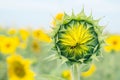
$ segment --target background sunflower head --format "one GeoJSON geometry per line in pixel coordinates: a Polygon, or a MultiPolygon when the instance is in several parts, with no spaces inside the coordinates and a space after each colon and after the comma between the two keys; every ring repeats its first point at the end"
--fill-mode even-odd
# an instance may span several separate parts
{"type": "Polygon", "coordinates": [[[113,52],[111,51],[115,52],[119,52],[120,50],[120,35],[114,34],[111,35],[110,34],[106,40],[105,39],[106,45],[104,48],[106,52],[113,52]]]}

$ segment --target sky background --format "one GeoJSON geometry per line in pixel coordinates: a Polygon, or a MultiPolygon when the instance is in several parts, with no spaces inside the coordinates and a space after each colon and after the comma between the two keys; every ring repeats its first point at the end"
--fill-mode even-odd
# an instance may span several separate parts
{"type": "Polygon", "coordinates": [[[92,13],[95,19],[97,19],[103,17],[101,21],[100,22],[101,25],[105,25],[106,27],[106,29],[105,30],[110,32],[113,33],[120,33],[120,0],[0,0],[0,25],[4,26],[5,27],[17,27],[21,28],[31,26],[34,28],[41,28],[41,27],[48,30],[50,29],[50,23],[53,17],[56,13],[65,11],[66,12],[70,14],[72,12],[72,8],[76,14],[80,12],[84,5],[85,12],[88,16],[92,10],[92,13]]]}

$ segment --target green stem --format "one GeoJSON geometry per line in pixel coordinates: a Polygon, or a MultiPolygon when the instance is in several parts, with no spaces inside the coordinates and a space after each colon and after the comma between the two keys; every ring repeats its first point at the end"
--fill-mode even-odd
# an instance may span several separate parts
{"type": "Polygon", "coordinates": [[[72,80],[80,80],[80,64],[73,64],[72,67],[72,80]]]}

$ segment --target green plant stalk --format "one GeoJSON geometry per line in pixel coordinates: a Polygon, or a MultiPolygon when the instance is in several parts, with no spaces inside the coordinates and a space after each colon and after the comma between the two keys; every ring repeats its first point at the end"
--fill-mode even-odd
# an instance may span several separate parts
{"type": "Polygon", "coordinates": [[[78,63],[72,65],[72,71],[71,69],[72,73],[72,80],[80,80],[80,64],[76,64],[78,63]]]}

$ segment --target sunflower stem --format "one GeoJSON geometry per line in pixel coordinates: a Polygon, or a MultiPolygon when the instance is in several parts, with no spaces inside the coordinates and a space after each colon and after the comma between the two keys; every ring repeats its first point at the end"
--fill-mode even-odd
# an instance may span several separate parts
{"type": "Polygon", "coordinates": [[[72,80],[80,80],[80,64],[76,64],[78,63],[74,64],[73,64],[71,69],[72,73],[72,80]]]}

